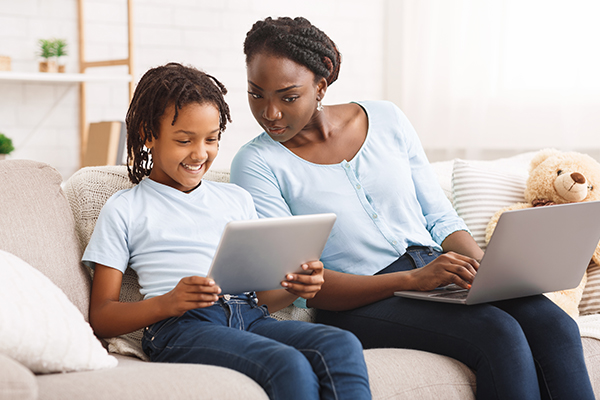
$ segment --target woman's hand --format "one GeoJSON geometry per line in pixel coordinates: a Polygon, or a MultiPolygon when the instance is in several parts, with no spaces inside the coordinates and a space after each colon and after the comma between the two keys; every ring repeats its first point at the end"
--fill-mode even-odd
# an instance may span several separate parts
{"type": "Polygon", "coordinates": [[[302,265],[302,269],[311,273],[307,274],[298,273],[286,275],[286,280],[281,283],[284,288],[290,293],[298,297],[309,299],[313,298],[321,289],[324,282],[324,268],[322,262],[318,261],[309,262],[302,265]]]}
{"type": "Polygon", "coordinates": [[[189,276],[181,279],[174,289],[162,296],[161,302],[165,308],[166,313],[173,316],[179,316],[192,309],[199,308],[203,308],[211,306],[218,300],[218,295],[221,291],[220,287],[211,279],[198,276],[189,276]]]}
{"type": "Polygon", "coordinates": [[[418,268],[410,271],[410,275],[412,282],[411,286],[415,286],[413,290],[426,291],[433,290],[438,287],[450,284],[455,284],[466,289],[470,288],[479,266],[478,260],[453,252],[448,252],[438,257],[433,261],[422,268],[418,268]]]}

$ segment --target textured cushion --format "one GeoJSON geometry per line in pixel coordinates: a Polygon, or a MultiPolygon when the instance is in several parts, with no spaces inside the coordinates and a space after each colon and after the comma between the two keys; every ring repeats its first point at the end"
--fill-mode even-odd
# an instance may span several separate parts
{"type": "Polygon", "coordinates": [[[528,170],[524,168],[520,175],[501,173],[494,170],[482,162],[475,162],[456,159],[454,163],[452,179],[453,204],[458,214],[466,223],[474,239],[481,248],[485,249],[485,230],[491,218],[499,209],[517,203],[524,202],[524,193],[528,170]]]}
{"type": "Polygon", "coordinates": [[[55,169],[43,163],[26,160],[5,160],[0,163],[0,249],[16,255],[40,271],[65,292],[69,299],[87,319],[89,305],[90,279],[81,263],[82,250],[76,237],[74,221],[70,207],[60,187],[62,177],[55,169]]]}
{"type": "MultiPolygon", "coordinates": [[[[85,249],[90,239],[100,212],[106,201],[117,191],[130,188],[134,186],[129,180],[126,166],[103,166],[101,167],[90,167],[82,168],[66,181],[64,185],[64,190],[70,205],[75,221],[76,232],[81,248],[85,249]]],[[[141,348],[142,329],[131,333],[113,338],[102,339],[107,343],[110,352],[127,355],[132,355],[142,359],[149,360],[141,348]]],[[[131,302],[140,301],[144,297],[140,294],[137,274],[131,268],[127,268],[123,276],[120,298],[121,302],[131,302]]],[[[89,274],[93,277],[93,271],[88,269],[89,274]]]]}
{"type": "Polygon", "coordinates": [[[587,269],[587,282],[579,306],[580,315],[588,315],[600,313],[600,266],[594,265],[587,269]]]}
{"type": "Polygon", "coordinates": [[[115,367],[117,363],[115,358],[108,355],[79,310],[70,302],[64,293],[43,274],[16,256],[4,251],[0,250],[0,323],[0,352],[14,359],[36,373],[46,373],[88,370],[115,367]]]}
{"type": "Polygon", "coordinates": [[[308,308],[303,308],[297,307],[293,304],[276,312],[271,314],[272,317],[278,320],[296,320],[308,322],[316,322],[316,309],[308,308]]]}
{"type": "MultiPolygon", "coordinates": [[[[86,247],[93,232],[99,214],[106,201],[115,193],[120,190],[130,188],[134,186],[129,180],[126,166],[102,166],[100,167],[89,167],[81,169],[65,182],[64,190],[72,210],[75,221],[77,235],[82,248],[86,247]]],[[[141,347],[143,329],[131,333],[113,338],[104,339],[110,352],[125,355],[135,356],[144,360],[149,360],[141,347]]],[[[137,275],[131,268],[127,268],[123,276],[120,298],[121,302],[133,302],[140,301],[144,298],[140,293],[140,288],[137,275]]],[[[225,171],[216,171],[208,170],[203,179],[220,182],[229,182],[229,173],[225,171]]],[[[89,271],[91,275],[94,271],[89,271]]]]}
{"type": "Polygon", "coordinates": [[[38,398],[38,386],[35,377],[31,371],[27,368],[13,359],[0,353],[0,399],[5,400],[34,400],[38,398]]]}

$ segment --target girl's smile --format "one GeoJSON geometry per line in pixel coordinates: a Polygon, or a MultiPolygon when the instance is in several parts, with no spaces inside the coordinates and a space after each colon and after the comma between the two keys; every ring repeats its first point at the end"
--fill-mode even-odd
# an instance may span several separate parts
{"type": "Polygon", "coordinates": [[[175,110],[175,105],[168,106],[160,120],[159,138],[151,141],[146,141],[146,146],[151,150],[153,165],[149,178],[155,181],[185,192],[191,191],[199,185],[203,176],[210,167],[218,153],[219,113],[216,107],[211,104],[205,104],[191,103],[178,110],[177,118],[174,122],[175,110]]]}

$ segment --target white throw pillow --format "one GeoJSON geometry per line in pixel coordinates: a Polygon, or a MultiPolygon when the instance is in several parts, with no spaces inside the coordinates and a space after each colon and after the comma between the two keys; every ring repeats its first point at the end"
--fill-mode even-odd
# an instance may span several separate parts
{"type": "Polygon", "coordinates": [[[489,161],[468,161],[457,159],[454,162],[452,181],[453,204],[459,216],[464,220],[477,244],[484,250],[486,246],[485,239],[485,230],[492,216],[501,208],[525,201],[524,193],[528,171],[528,161],[524,162],[520,159],[503,159],[497,162],[489,161]],[[509,170],[510,174],[499,172],[509,170]]]}
{"type": "Polygon", "coordinates": [[[46,373],[90,370],[116,367],[117,359],[107,353],[80,312],[68,299],[62,290],[53,283],[43,274],[13,254],[0,250],[0,353],[5,354],[26,366],[35,373],[46,373]]]}

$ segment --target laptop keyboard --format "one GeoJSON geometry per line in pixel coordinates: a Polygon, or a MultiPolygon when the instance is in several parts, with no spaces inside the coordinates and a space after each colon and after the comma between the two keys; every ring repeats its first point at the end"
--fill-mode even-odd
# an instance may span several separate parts
{"type": "Polygon", "coordinates": [[[433,294],[428,297],[439,297],[457,299],[465,299],[468,295],[469,291],[466,289],[459,289],[461,290],[449,291],[445,291],[438,293],[433,294]]]}

